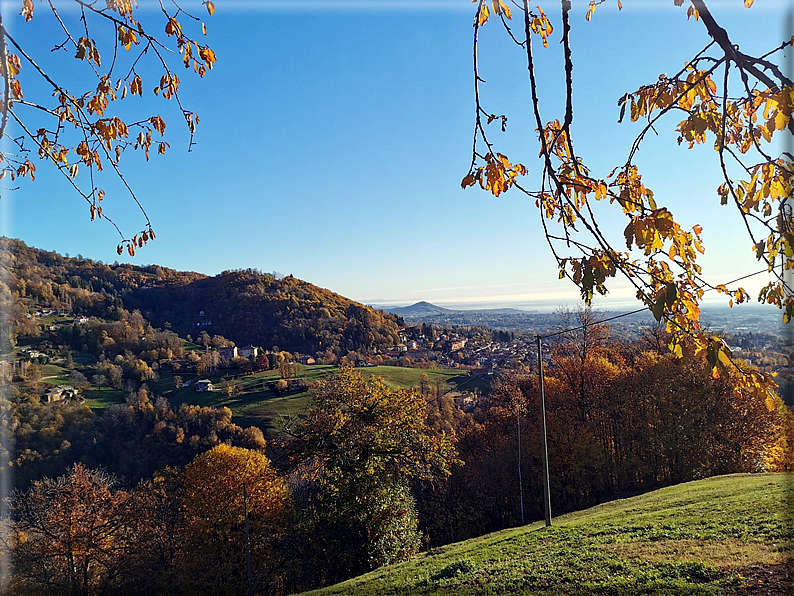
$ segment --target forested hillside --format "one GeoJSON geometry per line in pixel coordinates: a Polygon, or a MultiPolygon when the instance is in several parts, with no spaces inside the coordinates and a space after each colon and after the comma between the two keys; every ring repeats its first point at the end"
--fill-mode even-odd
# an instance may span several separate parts
{"type": "Polygon", "coordinates": [[[341,356],[353,351],[365,352],[391,346],[398,341],[397,318],[352,301],[339,295],[290,276],[281,279],[251,270],[225,272],[214,277],[156,266],[110,265],[88,259],[67,257],[30,247],[19,240],[0,238],[0,250],[7,250],[13,257],[8,273],[2,277],[11,289],[0,292],[3,301],[10,302],[14,334],[30,333],[33,323],[28,315],[41,308],[62,309],[74,314],[116,319],[116,309],[139,310],[157,327],[170,328],[184,336],[201,332],[228,337],[239,345],[252,344],[309,354],[328,351],[341,356]]]}
{"type": "Polygon", "coordinates": [[[169,323],[181,334],[195,333],[196,328],[210,322],[207,329],[231,338],[239,344],[249,343],[278,347],[283,350],[310,354],[330,350],[337,354],[345,354],[349,351],[365,351],[392,346],[399,341],[396,317],[354,302],[335,293],[290,276],[280,279],[250,270],[225,272],[217,276],[198,279],[186,283],[147,287],[132,292],[125,297],[125,306],[140,309],[157,327],[169,323]]]}

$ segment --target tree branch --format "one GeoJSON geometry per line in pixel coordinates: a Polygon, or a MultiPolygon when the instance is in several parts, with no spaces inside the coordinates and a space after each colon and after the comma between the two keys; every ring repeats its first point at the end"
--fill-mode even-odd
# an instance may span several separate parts
{"type": "Polygon", "coordinates": [[[4,137],[8,120],[8,116],[11,100],[11,94],[9,68],[6,43],[6,32],[1,13],[0,16],[0,58],[4,83],[4,94],[0,117],[0,143],[4,137]]]}
{"type": "MultiPolygon", "coordinates": [[[[764,73],[755,67],[756,62],[768,67],[769,63],[746,55],[739,51],[738,46],[733,44],[729,38],[726,30],[719,26],[706,5],[704,0],[691,0],[692,5],[697,11],[709,34],[722,49],[726,57],[745,70],[770,89],[777,89],[778,85],[764,73]]],[[[778,71],[784,86],[793,84],[778,71]]]]}

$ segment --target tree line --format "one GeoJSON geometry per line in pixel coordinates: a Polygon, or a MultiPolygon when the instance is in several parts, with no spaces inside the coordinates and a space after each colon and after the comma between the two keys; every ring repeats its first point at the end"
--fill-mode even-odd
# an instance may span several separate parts
{"type": "MultiPolygon", "coordinates": [[[[366,380],[352,368],[343,368],[336,378],[322,385],[306,418],[291,425],[288,440],[267,447],[258,430],[228,426],[228,410],[169,408],[164,399],[153,402],[141,391],[94,421],[108,431],[93,438],[98,448],[69,463],[53,452],[28,464],[40,468],[49,459],[48,474],[20,486],[9,498],[11,517],[6,521],[15,568],[9,590],[11,594],[220,594],[280,594],[327,584],[415,555],[421,544],[416,501],[410,489],[415,482],[446,477],[456,461],[453,437],[427,425],[426,400],[414,390],[390,390],[380,378],[366,380]],[[100,453],[107,454],[104,460],[91,459],[100,453]],[[215,423],[198,428],[208,418],[215,423]]],[[[61,429],[73,432],[81,425],[70,419],[61,429]]],[[[90,420],[82,420],[83,429],[92,426],[90,420]]]]}
{"type": "Polygon", "coordinates": [[[341,357],[351,351],[370,354],[398,343],[399,320],[395,316],[354,302],[335,293],[289,276],[281,278],[253,270],[226,271],[214,277],[157,266],[110,265],[88,259],[67,257],[30,247],[18,240],[0,238],[0,250],[12,257],[2,265],[6,270],[0,278],[0,296],[10,314],[12,343],[19,336],[33,336],[41,333],[41,327],[31,315],[36,309],[51,308],[77,315],[113,321],[121,318],[119,313],[137,311],[158,328],[173,331],[184,337],[206,331],[231,338],[237,343],[280,347],[285,350],[326,358],[330,355],[341,357]]]}
{"type": "MultiPolygon", "coordinates": [[[[544,376],[552,506],[555,515],[672,484],[728,473],[782,471],[794,468],[790,446],[794,440],[794,415],[776,393],[762,400],[740,388],[739,373],[714,378],[704,354],[692,359],[677,359],[649,337],[632,344],[605,343],[597,328],[589,329],[589,338],[552,344],[550,359],[544,376]]],[[[460,459],[464,462],[445,481],[421,489],[420,517],[431,544],[442,544],[521,524],[523,508],[525,521],[543,518],[538,377],[536,370],[508,372],[500,377],[471,413],[444,416],[447,425],[452,419],[460,459]]],[[[450,397],[442,397],[437,407],[449,411],[455,407],[450,397]]]]}

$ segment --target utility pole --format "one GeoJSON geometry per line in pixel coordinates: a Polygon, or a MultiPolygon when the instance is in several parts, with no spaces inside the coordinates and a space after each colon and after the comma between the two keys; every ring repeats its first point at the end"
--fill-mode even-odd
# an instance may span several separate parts
{"type": "Polygon", "coordinates": [[[516,411],[517,432],[518,454],[518,477],[520,493],[520,504],[521,526],[525,525],[524,502],[523,488],[522,471],[521,467],[522,463],[521,452],[521,409],[520,404],[516,404],[516,411]]]}
{"type": "Polygon", "coordinates": [[[542,441],[543,483],[544,492],[543,501],[546,527],[551,526],[551,506],[549,482],[549,472],[547,442],[546,418],[545,409],[545,394],[543,372],[543,365],[541,335],[536,335],[537,344],[540,402],[540,413],[542,441]]]}
{"type": "Polygon", "coordinates": [[[254,596],[254,582],[251,559],[250,531],[248,510],[247,485],[245,482],[243,485],[244,509],[245,524],[246,546],[247,581],[248,587],[248,596],[254,596]]]}

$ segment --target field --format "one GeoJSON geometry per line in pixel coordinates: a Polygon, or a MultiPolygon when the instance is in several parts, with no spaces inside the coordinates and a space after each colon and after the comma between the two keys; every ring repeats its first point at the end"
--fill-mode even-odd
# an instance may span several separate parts
{"type": "Polygon", "coordinates": [[[53,364],[40,365],[40,369],[42,377],[42,381],[49,384],[58,385],[64,385],[69,384],[70,374],[69,370],[60,366],[53,364]]]}
{"type": "Polygon", "coordinates": [[[398,565],[387,567],[311,594],[381,595],[386,594],[605,594],[617,595],[652,594],[790,594],[794,584],[791,563],[793,529],[794,479],[791,474],[733,475],[690,482],[554,518],[552,527],[547,528],[540,522],[447,546],[398,565]]]}
{"type": "MultiPolygon", "coordinates": [[[[195,392],[194,385],[199,378],[209,378],[217,388],[223,381],[225,375],[213,375],[200,377],[192,373],[164,373],[158,382],[150,384],[157,394],[165,396],[175,406],[183,403],[217,407],[230,407],[236,423],[245,426],[258,425],[269,437],[283,429],[283,417],[294,416],[304,411],[311,400],[312,390],[283,394],[276,393],[275,385],[281,377],[278,369],[250,375],[238,377],[243,387],[241,393],[231,397],[219,390],[211,392],[195,392]],[[189,386],[176,389],[175,378],[178,374],[184,382],[190,382],[189,386]]],[[[448,369],[417,369],[388,366],[377,366],[358,369],[365,377],[380,376],[392,388],[418,387],[422,374],[426,374],[432,384],[438,378],[448,383],[450,388],[459,388],[463,390],[471,390],[476,386],[481,389],[483,381],[464,372],[448,369]]],[[[123,393],[106,388],[100,389],[93,388],[86,391],[87,404],[94,409],[101,409],[113,404],[123,402],[123,393]]],[[[304,379],[309,384],[330,378],[338,368],[334,366],[313,365],[309,366],[300,365],[298,378],[304,379]]]]}
{"type": "Polygon", "coordinates": [[[102,410],[112,405],[124,402],[124,392],[119,390],[108,387],[104,387],[100,388],[91,386],[83,391],[83,395],[85,399],[85,405],[94,410],[102,410]]]}

